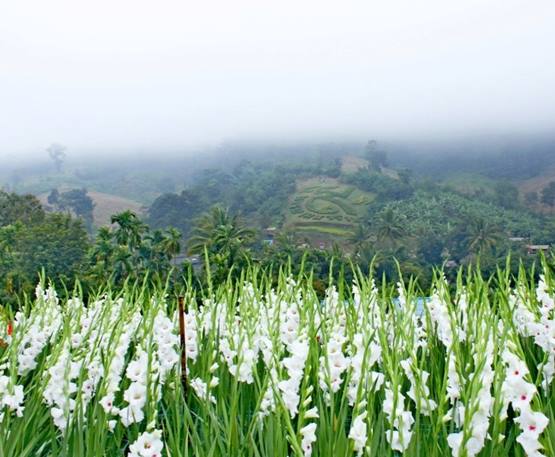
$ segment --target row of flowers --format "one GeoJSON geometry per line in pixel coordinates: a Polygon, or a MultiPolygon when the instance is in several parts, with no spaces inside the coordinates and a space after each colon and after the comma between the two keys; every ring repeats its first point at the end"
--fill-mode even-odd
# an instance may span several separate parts
{"type": "MultiPolygon", "coordinates": [[[[180,373],[179,319],[173,301],[159,293],[145,299],[129,292],[117,298],[105,295],[86,304],[77,296],[62,303],[52,287],[37,286],[34,304],[17,314],[1,336],[6,345],[0,351],[0,440],[9,440],[18,421],[25,421],[37,413],[36,403],[28,414],[27,399],[38,395],[59,443],[75,428],[86,429],[101,416],[107,439],[118,440],[117,446],[127,455],[157,457],[173,454],[166,438],[180,428],[202,428],[205,420],[238,413],[234,406],[246,397],[251,413],[240,420],[252,440],[251,446],[265,449],[261,431],[270,429],[278,421],[280,428],[273,431],[286,437],[286,455],[327,455],[342,445],[351,456],[392,454],[472,456],[517,446],[527,456],[549,455],[555,451],[546,430],[550,424],[548,418],[555,365],[555,306],[548,279],[542,275],[535,289],[524,279],[511,286],[500,278],[495,288],[475,275],[452,286],[438,275],[431,296],[421,301],[410,284],[398,284],[395,292],[380,290],[367,278],[360,277],[347,293],[331,286],[322,301],[305,282],[282,277],[277,288],[255,286],[257,278],[234,287],[228,285],[201,300],[188,293],[185,338],[186,373],[180,373]],[[185,397],[186,418],[163,419],[164,405],[185,397]]],[[[210,443],[196,443],[196,449],[209,449],[210,443]]],[[[201,434],[190,432],[189,440],[200,439],[201,434]]]]}

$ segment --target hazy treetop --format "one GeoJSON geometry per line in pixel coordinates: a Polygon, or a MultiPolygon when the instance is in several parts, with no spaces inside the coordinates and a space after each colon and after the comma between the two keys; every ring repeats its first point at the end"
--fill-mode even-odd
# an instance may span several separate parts
{"type": "Polygon", "coordinates": [[[5,1],[0,9],[0,158],[15,153],[41,153],[55,140],[75,151],[82,147],[165,146],[212,144],[228,139],[347,137],[443,136],[471,131],[516,132],[548,131],[555,124],[555,1],[480,0],[360,1],[285,0],[266,2],[258,0],[208,1],[97,0],[88,2],[69,0],[5,1]]]}

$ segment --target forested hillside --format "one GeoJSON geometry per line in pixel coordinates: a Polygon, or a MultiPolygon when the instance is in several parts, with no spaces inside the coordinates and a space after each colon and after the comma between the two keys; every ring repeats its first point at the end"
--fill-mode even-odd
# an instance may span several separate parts
{"type": "MultiPolygon", "coordinates": [[[[254,262],[264,267],[291,261],[313,269],[319,281],[328,277],[331,258],[337,266],[355,263],[366,269],[373,260],[376,273],[395,278],[398,261],[406,274],[430,282],[432,266],[446,265],[451,269],[479,261],[485,272],[491,272],[511,253],[515,269],[520,260],[529,263],[555,243],[555,220],[549,209],[555,205],[555,185],[549,178],[553,156],[546,144],[531,149],[531,155],[525,157],[515,151],[491,153],[479,161],[477,151],[470,148],[466,157],[425,154],[399,155],[402,149],[370,141],[366,145],[340,144],[313,146],[226,146],[227,153],[217,154],[180,175],[188,159],[176,158],[175,173],[170,173],[167,164],[157,168],[150,161],[155,178],[168,177],[146,208],[116,195],[96,192],[84,185],[92,180],[106,189],[117,189],[110,183],[114,176],[133,187],[133,179],[126,179],[124,169],[115,174],[87,173],[86,165],[76,169],[46,170],[41,182],[62,182],[70,175],[80,187],[55,187],[41,195],[41,201],[16,193],[4,192],[0,234],[2,246],[3,286],[7,291],[16,283],[26,290],[36,279],[36,268],[71,282],[77,270],[83,283],[93,286],[101,279],[110,277],[117,283],[131,278],[138,279],[153,265],[161,272],[172,268],[190,273],[191,261],[199,281],[205,273],[198,267],[207,253],[213,276],[225,278],[231,267],[239,269],[254,262]],[[63,262],[53,252],[70,249],[63,262]]],[[[136,163],[129,170],[130,176],[137,176],[141,169],[136,163]]],[[[152,184],[146,182],[136,188],[137,194],[152,184]]],[[[23,189],[28,185],[23,180],[18,186],[23,189]]]]}
{"type": "Polygon", "coordinates": [[[148,212],[149,223],[155,227],[176,226],[187,237],[197,218],[212,204],[229,208],[231,212],[242,216],[250,226],[262,232],[269,227],[296,237],[298,241],[331,247],[334,242],[353,250],[363,241],[375,240],[382,215],[389,213],[403,226],[404,238],[402,244],[405,250],[423,253],[426,258],[431,239],[445,259],[461,260],[470,253],[460,246],[471,227],[485,226],[496,240],[497,248],[504,252],[521,250],[523,243],[549,244],[555,241],[552,218],[536,212],[512,181],[505,179],[486,178],[482,175],[468,171],[460,175],[458,180],[434,179],[430,174],[423,176],[410,169],[395,167],[385,152],[371,142],[362,153],[330,156],[324,161],[307,160],[305,167],[289,168],[277,161],[265,163],[245,161],[237,165],[231,173],[218,169],[207,170],[197,175],[194,184],[178,194],[164,194],[154,201],[148,212]],[[522,238],[523,242],[514,244],[509,238],[522,238]]]}

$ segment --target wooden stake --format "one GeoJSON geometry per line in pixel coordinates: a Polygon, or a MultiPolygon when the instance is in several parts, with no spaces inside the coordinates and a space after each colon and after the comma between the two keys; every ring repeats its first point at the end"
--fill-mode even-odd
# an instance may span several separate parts
{"type": "Polygon", "coordinates": [[[184,303],[184,299],[183,295],[178,297],[179,311],[179,324],[180,332],[181,354],[181,376],[184,392],[187,388],[187,383],[186,360],[186,331],[184,303]]]}

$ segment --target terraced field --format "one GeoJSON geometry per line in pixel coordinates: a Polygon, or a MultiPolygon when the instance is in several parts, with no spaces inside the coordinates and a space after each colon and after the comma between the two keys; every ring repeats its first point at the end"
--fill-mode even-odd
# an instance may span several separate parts
{"type": "Polygon", "coordinates": [[[304,180],[297,183],[297,191],[290,200],[286,217],[286,227],[292,231],[310,236],[347,237],[353,233],[355,227],[366,213],[367,205],[372,202],[374,195],[363,192],[351,186],[345,185],[334,179],[328,178],[313,178],[308,180],[304,180]]]}

